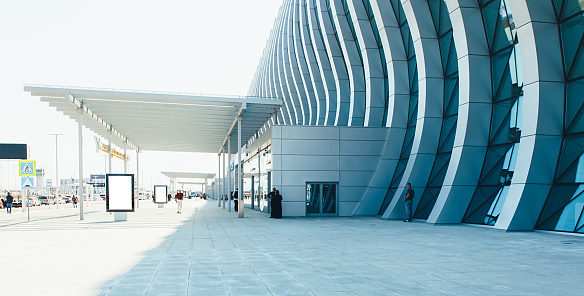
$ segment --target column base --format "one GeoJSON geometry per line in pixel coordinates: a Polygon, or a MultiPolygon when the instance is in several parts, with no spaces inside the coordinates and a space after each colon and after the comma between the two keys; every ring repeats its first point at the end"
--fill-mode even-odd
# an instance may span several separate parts
{"type": "Polygon", "coordinates": [[[245,204],[243,200],[239,200],[237,201],[238,203],[238,218],[244,218],[244,212],[245,204]]]}
{"type": "Polygon", "coordinates": [[[127,213],[125,212],[114,212],[114,221],[118,222],[123,221],[127,221],[127,213]]]}

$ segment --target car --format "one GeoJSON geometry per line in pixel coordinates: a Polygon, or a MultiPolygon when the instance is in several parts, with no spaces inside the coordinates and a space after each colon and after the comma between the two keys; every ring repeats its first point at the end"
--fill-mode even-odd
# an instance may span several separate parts
{"type": "Polygon", "coordinates": [[[55,204],[55,200],[52,198],[45,196],[40,196],[38,199],[40,205],[50,205],[55,204]]]}
{"type": "Polygon", "coordinates": [[[58,200],[58,203],[62,204],[66,204],[71,202],[71,198],[67,196],[60,196],[58,200]]]}
{"type": "Polygon", "coordinates": [[[12,204],[12,207],[15,208],[22,207],[22,201],[20,200],[14,200],[12,204]]]}
{"type": "Polygon", "coordinates": [[[33,200],[34,205],[36,206],[40,206],[41,204],[40,199],[39,201],[38,197],[34,197],[33,200]]]}
{"type": "Polygon", "coordinates": [[[138,195],[138,199],[141,200],[145,200],[150,199],[150,195],[149,193],[141,192],[138,195]]]}
{"type": "Polygon", "coordinates": [[[40,206],[41,204],[38,198],[36,197],[30,197],[26,200],[28,200],[28,206],[31,207],[36,206],[40,206]]]}

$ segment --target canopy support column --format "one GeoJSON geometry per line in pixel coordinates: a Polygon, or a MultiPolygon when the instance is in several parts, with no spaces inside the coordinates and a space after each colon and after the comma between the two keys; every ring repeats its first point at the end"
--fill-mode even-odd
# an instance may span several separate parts
{"type": "Polygon", "coordinates": [[[221,188],[220,184],[221,176],[221,157],[222,149],[218,154],[218,172],[217,176],[218,176],[216,184],[217,185],[216,192],[218,193],[217,200],[217,206],[220,207],[221,205],[221,188]]]}
{"type": "Polygon", "coordinates": [[[139,156],[140,151],[138,148],[136,151],[136,197],[135,195],[136,203],[136,209],[140,208],[139,207],[139,203],[140,183],[139,156]]]}
{"type": "Polygon", "coordinates": [[[82,103],[79,112],[78,133],[78,146],[79,164],[79,168],[78,195],[80,220],[84,220],[84,213],[83,211],[84,199],[83,190],[84,192],[83,175],[83,149],[82,151],[83,143],[82,131],[83,125],[83,105],[82,103]]]}
{"type": "Polygon", "coordinates": [[[110,125],[109,136],[109,145],[108,149],[109,154],[108,161],[109,170],[108,173],[111,174],[112,172],[112,160],[113,154],[112,139],[113,133],[112,128],[110,125]]]}
{"type": "MultiPolygon", "coordinates": [[[[258,184],[257,188],[258,198],[258,208],[262,209],[261,208],[260,206],[261,202],[262,196],[261,197],[262,191],[260,190],[261,186],[261,156],[262,152],[258,153],[258,184]]],[[[254,209],[254,204],[252,199],[252,209],[254,209]]]]}
{"type": "Polygon", "coordinates": [[[229,136],[228,141],[227,147],[228,153],[228,162],[227,166],[228,166],[227,172],[228,186],[228,193],[227,191],[228,197],[228,212],[231,212],[231,207],[232,193],[231,195],[232,189],[233,189],[234,192],[234,188],[232,188],[231,184],[231,148],[230,144],[231,136],[229,136]]]}
{"type": "Polygon", "coordinates": [[[127,141],[125,141],[124,144],[124,174],[127,174],[127,141]]]}
{"type": "Polygon", "coordinates": [[[241,126],[242,120],[240,116],[238,119],[238,159],[237,182],[237,188],[242,190],[240,191],[238,190],[238,218],[244,218],[244,196],[243,192],[242,183],[242,176],[243,172],[241,160],[241,154],[242,140],[241,138],[242,128],[241,126]]]}
{"type": "Polygon", "coordinates": [[[224,145],[222,149],[223,169],[223,183],[222,181],[223,194],[221,197],[223,205],[223,209],[225,209],[226,203],[225,198],[227,197],[227,193],[226,193],[228,188],[227,184],[226,175],[227,177],[226,162],[225,158],[226,154],[225,151],[225,147],[224,145]]]}

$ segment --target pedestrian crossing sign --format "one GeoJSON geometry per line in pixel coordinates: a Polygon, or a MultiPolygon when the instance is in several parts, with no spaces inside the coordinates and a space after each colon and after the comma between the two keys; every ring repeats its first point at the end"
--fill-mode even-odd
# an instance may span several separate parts
{"type": "Polygon", "coordinates": [[[19,176],[35,176],[36,174],[36,163],[35,161],[31,161],[25,160],[27,161],[19,161],[19,176]]]}
{"type": "Polygon", "coordinates": [[[21,188],[24,189],[30,189],[34,188],[34,177],[21,177],[21,188]]]}

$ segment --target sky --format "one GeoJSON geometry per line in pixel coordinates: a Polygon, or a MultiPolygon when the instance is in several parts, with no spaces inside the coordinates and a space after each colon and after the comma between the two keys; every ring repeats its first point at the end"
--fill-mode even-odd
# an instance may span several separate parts
{"type": "MultiPolygon", "coordinates": [[[[78,0],[0,1],[0,143],[24,143],[28,145],[30,160],[36,161],[37,168],[45,168],[46,179],[55,180],[56,168],[55,137],[49,134],[64,134],[58,137],[58,163],[60,179],[78,177],[78,138],[77,123],[23,90],[24,84],[32,84],[180,92],[210,94],[245,95],[249,87],[276,18],[281,1],[277,0],[150,1],[140,0],[102,0],[98,1],[78,0]]],[[[147,188],[157,184],[169,184],[169,180],[159,172],[168,171],[218,173],[218,156],[214,154],[156,152],[145,151],[140,154],[140,182],[147,188]]],[[[106,153],[96,151],[94,133],[83,128],[83,177],[106,172],[106,153]]],[[[17,160],[0,160],[0,189],[20,189],[17,160]]],[[[112,161],[112,173],[123,173],[123,162],[115,157],[112,161]]],[[[136,159],[134,151],[127,150],[130,156],[129,173],[136,173],[136,159]]]]}

